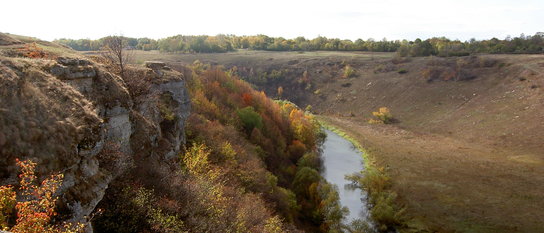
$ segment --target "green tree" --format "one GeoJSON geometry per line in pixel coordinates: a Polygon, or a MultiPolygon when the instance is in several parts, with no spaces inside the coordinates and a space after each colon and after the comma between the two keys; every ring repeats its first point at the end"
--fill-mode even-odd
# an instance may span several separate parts
{"type": "Polygon", "coordinates": [[[252,132],[253,128],[263,129],[263,122],[262,118],[259,113],[256,112],[252,106],[247,106],[247,107],[237,110],[237,114],[242,123],[244,128],[246,131],[248,135],[252,132]]]}

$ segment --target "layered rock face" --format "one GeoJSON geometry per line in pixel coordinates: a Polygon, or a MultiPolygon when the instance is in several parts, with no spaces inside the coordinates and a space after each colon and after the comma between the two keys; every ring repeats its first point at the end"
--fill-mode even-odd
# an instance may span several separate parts
{"type": "Polygon", "coordinates": [[[148,157],[154,155],[163,158],[173,157],[179,153],[180,147],[184,142],[184,123],[189,114],[189,100],[182,74],[171,70],[163,64],[155,64],[149,68],[134,68],[124,80],[120,77],[109,72],[102,65],[83,58],[60,57],[54,60],[0,57],[0,185],[17,183],[18,169],[15,165],[15,159],[30,159],[38,163],[37,172],[40,180],[53,173],[63,173],[65,177],[62,187],[59,192],[61,211],[71,212],[72,220],[80,221],[91,214],[113,178],[123,170],[131,169],[136,155],[148,157]],[[136,80],[143,81],[135,85],[141,89],[127,88],[126,80],[136,80]],[[130,91],[141,90],[136,94],[130,91]]]}

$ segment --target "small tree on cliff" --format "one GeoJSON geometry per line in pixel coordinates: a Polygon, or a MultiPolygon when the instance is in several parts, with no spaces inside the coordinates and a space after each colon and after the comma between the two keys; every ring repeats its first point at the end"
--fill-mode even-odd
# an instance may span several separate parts
{"type": "Polygon", "coordinates": [[[128,45],[128,41],[126,37],[120,36],[110,36],[103,38],[102,56],[107,60],[113,64],[117,65],[119,69],[119,73],[123,78],[126,65],[132,58],[132,54],[130,49],[128,45]]]}
{"type": "Polygon", "coordinates": [[[44,180],[38,185],[37,178],[35,171],[36,163],[29,160],[21,161],[17,160],[17,164],[21,169],[19,189],[18,195],[12,185],[0,186],[0,231],[7,230],[16,233],[74,233],[83,231],[84,224],[80,223],[74,223],[52,224],[52,219],[57,213],[55,209],[58,197],[55,195],[57,191],[62,185],[63,175],[59,174],[54,175],[44,180]],[[15,224],[12,223],[15,217],[15,224]]]}

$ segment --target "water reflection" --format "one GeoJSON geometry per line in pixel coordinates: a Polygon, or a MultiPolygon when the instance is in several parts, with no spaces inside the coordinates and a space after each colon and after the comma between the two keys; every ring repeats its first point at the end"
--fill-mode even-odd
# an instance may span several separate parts
{"type": "Polygon", "coordinates": [[[323,162],[323,176],[329,183],[337,185],[341,205],[345,206],[349,209],[349,213],[346,217],[345,222],[348,223],[357,219],[361,219],[365,221],[369,219],[369,211],[367,207],[367,203],[366,192],[359,189],[354,189],[352,182],[344,178],[345,176],[350,174],[357,173],[364,168],[362,153],[350,142],[330,130],[325,130],[327,137],[323,145],[323,150],[322,154],[323,162]]]}

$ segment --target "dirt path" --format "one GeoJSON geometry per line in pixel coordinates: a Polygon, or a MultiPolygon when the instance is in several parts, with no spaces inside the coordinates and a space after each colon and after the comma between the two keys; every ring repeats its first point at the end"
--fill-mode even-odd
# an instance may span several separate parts
{"type": "Polygon", "coordinates": [[[438,230],[444,231],[473,232],[544,232],[544,162],[537,157],[495,149],[438,135],[426,134],[418,134],[387,125],[372,125],[353,121],[348,118],[324,117],[326,121],[345,131],[358,140],[380,163],[388,168],[388,172],[392,177],[394,184],[393,188],[399,195],[401,202],[407,206],[408,213],[428,222],[438,230]]]}

